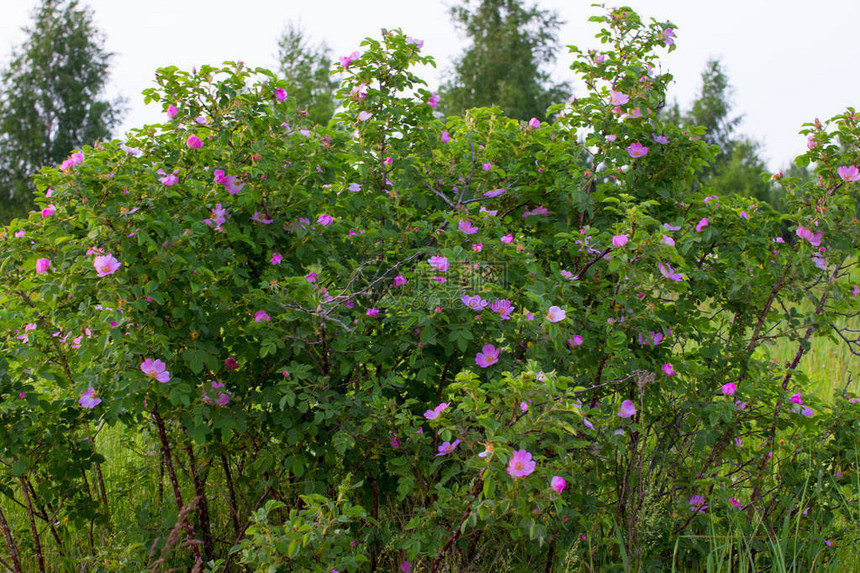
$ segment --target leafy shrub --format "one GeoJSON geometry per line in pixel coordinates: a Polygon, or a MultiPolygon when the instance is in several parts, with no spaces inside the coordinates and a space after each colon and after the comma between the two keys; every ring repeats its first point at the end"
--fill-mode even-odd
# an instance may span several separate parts
{"type": "MultiPolygon", "coordinates": [[[[244,564],[256,570],[464,570],[494,561],[522,571],[575,565],[592,570],[622,561],[643,571],[703,565],[709,548],[700,536],[727,523],[752,539],[795,519],[806,546],[782,548],[808,563],[833,560],[824,543],[857,541],[856,519],[844,494],[857,472],[858,400],[841,390],[835,405],[805,392],[802,359],[814,336],[851,338],[840,319],[856,316],[857,289],[845,275],[857,256],[857,120],[854,110],[804,129],[815,143],[800,161],[816,163],[819,183],[798,186],[784,178],[795,236],[780,237],[782,217],[767,206],[693,191],[697,172],[716,152],[699,138],[659,120],[671,75],[660,73],[655,50],[675,48],[671,23],[644,22],[628,8],[591,18],[603,24],[600,50],[572,51],[587,92],[556,108],[554,123],[514,122],[492,107],[441,120],[433,115],[433,96],[409,66],[428,62],[417,42],[395,30],[363,43],[364,52],[342,59],[344,107],[329,126],[312,125],[292,107],[276,75],[234,63],[187,72],[164,67],[146,100],[163,105],[168,121],[133,131],[128,140],[89,147],[38,177],[41,211],[11,223],[1,247],[3,348],[0,437],[4,496],[42,524],[32,541],[43,538],[46,523],[67,563],[88,558],[89,549],[62,541],[113,520],[100,471],[98,431],[106,425],[138,430],[157,446],[161,469],[148,466],[159,493],[138,505],[123,568],[193,566],[223,571],[244,564]],[[797,341],[797,356],[790,364],[771,363],[761,348],[779,337],[797,341]]],[[[28,532],[4,526],[10,548],[28,532]]]]}

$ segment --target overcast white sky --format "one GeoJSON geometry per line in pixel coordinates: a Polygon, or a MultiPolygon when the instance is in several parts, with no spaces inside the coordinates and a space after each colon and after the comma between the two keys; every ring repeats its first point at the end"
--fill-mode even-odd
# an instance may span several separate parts
{"type": "MultiPolygon", "coordinates": [[[[662,60],[676,80],[669,94],[686,109],[700,86],[700,75],[709,56],[721,59],[734,87],[735,114],[745,115],[740,131],[763,143],[763,156],[773,170],[783,168],[796,155],[805,151],[805,138],[796,134],[802,123],[831,116],[860,103],[860,74],[858,68],[857,26],[860,21],[860,0],[628,0],[627,4],[646,18],[672,21],[677,27],[678,50],[662,60]]],[[[435,57],[438,67],[423,74],[432,89],[439,85],[441,73],[467,44],[451,25],[447,10],[454,0],[80,0],[93,9],[97,26],[106,34],[106,48],[115,54],[110,94],[126,96],[131,107],[121,130],[161,120],[160,106],[144,106],[140,92],[151,85],[156,68],[172,64],[186,69],[203,64],[218,65],[227,60],[242,60],[251,66],[274,67],[277,39],[289,21],[299,22],[312,39],[326,41],[335,57],[351,53],[365,36],[378,37],[380,28],[401,28],[406,34],[425,40],[424,52],[435,57]]],[[[597,48],[597,27],[586,20],[597,12],[589,0],[537,0],[541,7],[554,9],[566,23],[560,34],[561,43],[597,48]]],[[[21,29],[28,25],[37,0],[0,0],[0,64],[7,64],[12,48],[27,38],[21,29]]],[[[568,78],[569,57],[564,49],[555,72],[558,79],[568,78]]]]}

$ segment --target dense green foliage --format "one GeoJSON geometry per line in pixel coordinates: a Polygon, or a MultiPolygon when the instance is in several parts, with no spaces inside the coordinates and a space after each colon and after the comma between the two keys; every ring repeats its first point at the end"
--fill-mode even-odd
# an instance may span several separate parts
{"type": "Polygon", "coordinates": [[[549,106],[568,99],[570,92],[569,85],[552,83],[546,67],[555,61],[558,50],[558,29],[561,24],[554,13],[534,6],[526,7],[521,0],[476,0],[453,6],[451,12],[454,22],[466,35],[471,43],[464,53],[455,63],[449,77],[440,90],[441,99],[440,108],[445,115],[461,115],[469,108],[499,106],[507,117],[528,121],[532,117],[545,122],[549,106]]]}
{"type": "Polygon", "coordinates": [[[704,128],[683,129],[656,116],[671,76],[656,73],[657,51],[674,48],[669,22],[643,21],[629,7],[598,15],[600,50],[577,51],[572,68],[589,88],[584,96],[557,108],[553,123],[523,123],[489,107],[441,120],[434,116],[430,93],[410,66],[429,62],[416,41],[394,30],[362,44],[363,52],[343,62],[342,110],[328,126],[309,126],[275,73],[231,63],[188,72],[164,67],[146,98],[166,110],[166,122],[132,131],[127,141],[84,147],[60,168],[44,168],[37,179],[40,212],[8,225],[0,247],[0,519],[9,563],[39,563],[44,570],[372,571],[557,570],[696,570],[714,555],[705,539],[741,538],[748,546],[726,558],[766,569],[778,553],[804,568],[845,565],[857,538],[860,403],[846,387],[831,401],[808,392],[802,361],[814,337],[855,337],[837,325],[857,318],[857,289],[846,274],[857,254],[858,119],[853,110],[804,128],[817,142],[798,162],[814,162],[819,184],[783,178],[790,217],[740,196],[714,197],[696,190],[697,177],[720,149],[703,141],[704,128]],[[103,483],[102,431],[121,428],[136,433],[150,460],[133,476],[156,486],[130,512],[120,513],[103,483]],[[772,363],[760,350],[776,340],[797,348],[789,363],[772,363]],[[778,236],[785,221],[797,232],[792,242],[778,236]]]}
{"type": "Polygon", "coordinates": [[[31,178],[41,166],[59,164],[74,149],[109,137],[121,114],[121,102],[106,101],[103,93],[109,74],[110,54],[105,51],[101,34],[94,26],[91,10],[80,7],[76,0],[43,0],[35,11],[32,27],[27,30],[29,37],[22,47],[13,54],[12,60],[2,74],[2,87],[0,91],[0,188],[9,193],[0,199],[0,221],[7,222],[14,216],[22,216],[33,207],[34,186],[31,178]]]}

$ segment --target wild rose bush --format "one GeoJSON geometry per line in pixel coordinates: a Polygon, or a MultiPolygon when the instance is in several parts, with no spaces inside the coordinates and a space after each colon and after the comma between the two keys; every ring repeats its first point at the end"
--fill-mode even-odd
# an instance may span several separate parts
{"type": "Polygon", "coordinates": [[[25,508],[33,527],[14,531],[4,525],[8,547],[40,554],[52,542],[69,563],[91,553],[62,541],[112,520],[101,471],[97,432],[107,424],[139,429],[159,452],[164,492],[139,508],[123,567],[208,565],[209,570],[457,570],[502,558],[514,569],[620,562],[651,570],[702,562],[709,547],[694,535],[728,523],[752,536],[778,530],[786,519],[803,531],[804,546],[787,548],[796,558],[828,562],[857,539],[856,517],[844,493],[856,482],[859,403],[845,388],[833,401],[806,391],[803,356],[815,336],[857,345],[856,334],[839,326],[857,315],[857,289],[847,274],[857,257],[858,129],[854,111],[804,127],[811,145],[799,161],[816,164],[817,185],[782,179],[794,212],[788,219],[741,197],[713,197],[695,181],[716,150],[659,117],[671,76],[661,72],[656,53],[674,49],[674,27],[622,9],[592,18],[603,25],[600,50],[574,51],[573,66],[588,90],[558,108],[554,123],[518,122],[491,108],[441,120],[433,114],[436,98],[409,67],[428,62],[419,42],[393,30],[341,60],[343,109],[330,126],[310,125],[273,73],[235,63],[186,72],[164,67],[146,98],[164,107],[167,121],[132,132],[128,140],[87,148],[38,176],[42,211],[10,224],[1,245],[3,343],[0,440],[2,509],[25,508]],[[788,364],[770,362],[762,347],[781,337],[797,342],[797,358],[788,364]]]}

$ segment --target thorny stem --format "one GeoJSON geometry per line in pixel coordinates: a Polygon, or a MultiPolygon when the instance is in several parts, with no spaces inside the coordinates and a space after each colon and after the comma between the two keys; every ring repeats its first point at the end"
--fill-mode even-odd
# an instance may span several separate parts
{"type": "MultiPolygon", "coordinates": [[[[160,415],[156,405],[153,409],[152,415],[157,427],[165,463],[171,483],[178,510],[181,512],[184,506],[181,490],[175,472],[169,443],[167,437],[164,422],[160,415]]],[[[195,533],[190,522],[186,520],[184,525],[188,539],[192,542],[195,538],[195,533]]],[[[200,551],[197,545],[192,543],[191,548],[196,561],[201,561],[200,551]]]]}
{"type": "MultiPolygon", "coordinates": [[[[813,323],[807,329],[802,340],[798,345],[798,348],[794,358],[791,363],[787,364],[787,372],[781,384],[782,391],[787,390],[790,381],[805,352],[804,342],[806,344],[816,329],[813,323]]],[[[774,409],[773,418],[767,434],[768,451],[772,451],[776,432],[776,424],[782,409],[782,401],[777,399],[774,409]]],[[[828,295],[826,291],[821,296],[814,312],[814,316],[820,315],[823,310],[828,299],[828,295]]],[[[754,486],[751,496],[751,500],[750,507],[761,498],[761,482],[754,486]]],[[[758,469],[758,475],[762,474],[769,458],[766,454],[762,454],[758,469]]],[[[832,281],[838,274],[845,259],[837,264],[831,276],[832,281]]]]}
{"type": "Polygon", "coordinates": [[[773,286],[769,297],[758,318],[753,334],[746,349],[751,352],[756,348],[759,338],[760,332],[778,292],[785,284],[783,281],[784,274],[787,273],[790,267],[790,262],[787,262],[782,272],[778,277],[773,286]]]}
{"type": "Polygon", "coordinates": [[[436,573],[439,569],[441,561],[445,554],[453,544],[459,537],[463,525],[471,512],[471,507],[477,497],[483,486],[483,479],[479,476],[471,493],[472,495],[458,524],[456,525],[446,543],[439,551],[431,566],[431,573],[436,573]]]}
{"type": "Polygon", "coordinates": [[[54,519],[61,509],[54,510],[48,503],[47,507],[43,506],[36,494],[35,489],[28,478],[26,482],[37,510],[36,516],[46,521],[53,537],[57,545],[58,550],[61,556],[65,557],[65,549],[61,539],[54,525],[54,519]],[[49,509],[52,513],[50,516],[48,513],[49,509]]]}
{"type": "Polygon", "coordinates": [[[6,543],[9,549],[10,555],[14,565],[14,569],[15,573],[23,573],[12,533],[1,507],[0,509],[0,527],[2,527],[6,543]]]}
{"type": "Polygon", "coordinates": [[[193,447],[190,443],[186,443],[186,451],[192,479],[196,495],[199,500],[199,509],[198,513],[200,526],[202,532],[204,552],[204,560],[213,556],[213,542],[211,532],[209,511],[207,498],[205,494],[205,483],[201,480],[198,472],[196,459],[194,455],[193,447]]]}
{"type": "MultiPolygon", "coordinates": [[[[274,492],[271,486],[268,486],[256,503],[252,512],[253,514],[260,507],[262,503],[269,494],[274,492]]],[[[237,535],[232,545],[235,546],[240,542],[248,528],[251,526],[252,522],[249,518],[245,524],[241,531],[237,535]]],[[[223,568],[224,571],[228,571],[233,557],[239,552],[231,551],[228,555],[223,568]]]]}
{"type": "Polygon", "coordinates": [[[23,475],[19,479],[25,498],[27,507],[30,526],[33,536],[34,548],[37,558],[40,573],[45,573],[45,565],[39,534],[35,524],[34,515],[30,493],[23,475]]]}
{"type": "Polygon", "coordinates": [[[235,492],[232,476],[228,460],[224,454],[222,453],[220,457],[225,475],[230,501],[230,512],[235,534],[238,535],[240,530],[235,492]]]}

